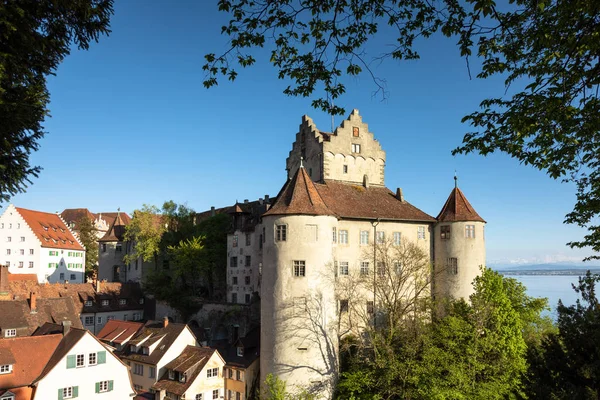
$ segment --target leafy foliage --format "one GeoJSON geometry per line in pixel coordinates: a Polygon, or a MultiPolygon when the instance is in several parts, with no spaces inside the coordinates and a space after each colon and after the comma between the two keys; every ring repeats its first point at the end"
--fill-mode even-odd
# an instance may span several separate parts
{"type": "Polygon", "coordinates": [[[46,76],[55,73],[58,66],[70,52],[73,43],[80,49],[88,49],[91,41],[98,41],[99,37],[109,33],[109,19],[113,12],[113,0],[30,0],[26,1],[6,0],[0,6],[0,202],[7,201],[12,196],[25,190],[32,177],[37,177],[42,168],[35,166],[30,166],[29,155],[40,147],[38,142],[44,135],[43,120],[49,116],[48,105],[50,97],[46,84],[46,76]]]}
{"type": "Polygon", "coordinates": [[[135,210],[131,221],[126,227],[124,239],[133,243],[132,251],[124,257],[125,262],[129,263],[141,257],[146,262],[155,261],[160,250],[160,245],[163,235],[167,230],[157,207],[144,204],[141,210],[135,210]]]}
{"type": "Polygon", "coordinates": [[[94,279],[97,277],[98,257],[98,251],[97,230],[94,224],[94,221],[88,217],[83,217],[76,223],[79,231],[79,239],[85,248],[86,252],[85,271],[85,276],[94,279]]]}
{"type": "Polygon", "coordinates": [[[443,0],[432,2],[425,0],[283,0],[279,1],[253,0],[219,0],[219,9],[232,17],[220,32],[230,37],[230,46],[221,54],[212,53],[205,55],[206,88],[217,85],[219,77],[236,80],[238,67],[244,68],[255,64],[253,49],[264,47],[271,49],[270,61],[278,71],[278,77],[291,83],[283,92],[292,96],[308,97],[321,90],[325,93],[312,99],[312,106],[333,114],[344,114],[344,108],[332,104],[333,100],[343,95],[346,89],[344,81],[362,73],[372,78],[378,91],[385,97],[385,81],[374,74],[371,65],[389,58],[397,60],[414,60],[420,58],[415,43],[436,33],[455,38],[460,55],[464,57],[470,74],[469,62],[474,53],[482,65],[477,77],[483,79],[499,75],[505,80],[506,94],[482,100],[479,110],[462,118],[475,129],[465,135],[461,146],[454,150],[454,154],[476,152],[485,155],[500,150],[521,162],[546,172],[552,178],[573,182],[577,187],[577,202],[565,221],[589,229],[583,240],[570,242],[573,247],[590,246],[594,253],[588,258],[599,258],[600,248],[600,183],[600,100],[598,96],[600,81],[600,3],[595,0],[560,1],[556,0],[514,0],[501,6],[490,0],[443,0]],[[373,54],[368,51],[376,38],[382,40],[390,50],[382,54],[373,54]]]}

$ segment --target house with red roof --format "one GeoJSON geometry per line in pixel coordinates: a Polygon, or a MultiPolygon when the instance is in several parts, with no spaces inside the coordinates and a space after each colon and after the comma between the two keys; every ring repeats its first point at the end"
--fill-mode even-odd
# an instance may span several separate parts
{"type": "Polygon", "coordinates": [[[10,204],[0,217],[0,263],[8,265],[10,274],[35,274],[39,283],[71,282],[76,283],[83,283],[85,278],[85,249],[74,234],[61,217],[57,214],[20,208],[10,204]]]}

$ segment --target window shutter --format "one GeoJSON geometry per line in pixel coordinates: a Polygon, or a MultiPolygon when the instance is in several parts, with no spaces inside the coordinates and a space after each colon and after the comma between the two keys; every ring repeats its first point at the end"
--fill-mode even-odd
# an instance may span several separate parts
{"type": "Polygon", "coordinates": [[[58,390],[58,400],[63,400],[63,390],[64,389],[60,388],[58,390]]]}
{"type": "Polygon", "coordinates": [[[96,382],[95,385],[95,393],[99,393],[100,389],[100,382],[96,382]]]}
{"type": "Polygon", "coordinates": [[[98,357],[98,361],[97,362],[98,364],[102,364],[106,363],[106,351],[101,351],[97,353],[98,357]]]}
{"type": "Polygon", "coordinates": [[[77,398],[78,396],[78,386],[74,386],[73,389],[73,398],[77,398]]]}
{"type": "Polygon", "coordinates": [[[113,382],[114,382],[113,380],[109,380],[108,383],[108,391],[112,391],[113,389],[113,382]]]}
{"type": "Polygon", "coordinates": [[[76,355],[68,355],[67,358],[67,369],[75,368],[76,366],[76,355]]]}

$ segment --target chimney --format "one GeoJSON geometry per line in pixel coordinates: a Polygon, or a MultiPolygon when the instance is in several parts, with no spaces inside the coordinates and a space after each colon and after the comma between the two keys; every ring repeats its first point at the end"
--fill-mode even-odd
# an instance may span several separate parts
{"type": "Polygon", "coordinates": [[[244,204],[246,204],[250,201],[248,199],[244,199],[244,204]]]}
{"type": "Polygon", "coordinates": [[[6,265],[0,265],[0,294],[8,294],[9,292],[8,271],[9,267],[6,265]]]}
{"type": "Polygon", "coordinates": [[[71,321],[67,320],[66,321],[62,321],[63,332],[63,336],[67,335],[70,329],[72,324],[71,321]]]}
{"type": "Polygon", "coordinates": [[[169,323],[169,319],[168,316],[165,316],[163,319],[163,328],[166,328],[167,327],[169,323]]]}
{"type": "Polygon", "coordinates": [[[269,202],[270,198],[268,194],[266,194],[264,198],[264,200],[267,204],[269,202]]]}
{"type": "Polygon", "coordinates": [[[401,188],[397,188],[396,195],[396,197],[399,201],[404,202],[404,198],[403,193],[401,188]]]}
{"type": "Polygon", "coordinates": [[[33,314],[37,312],[37,297],[36,293],[32,291],[30,294],[30,312],[33,314]]]}
{"type": "Polygon", "coordinates": [[[259,204],[262,205],[263,205],[263,198],[259,198],[259,204]]]}
{"type": "Polygon", "coordinates": [[[213,206],[212,205],[210,210],[211,212],[211,217],[215,216],[216,212],[215,211],[215,207],[213,206]]]}
{"type": "Polygon", "coordinates": [[[97,278],[96,281],[96,286],[95,288],[97,293],[99,293],[101,290],[101,282],[99,278],[97,278]]]}

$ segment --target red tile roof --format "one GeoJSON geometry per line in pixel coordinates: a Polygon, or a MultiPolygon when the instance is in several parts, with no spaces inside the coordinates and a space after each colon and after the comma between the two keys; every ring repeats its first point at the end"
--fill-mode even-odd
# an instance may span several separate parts
{"type": "Polygon", "coordinates": [[[127,220],[122,217],[120,213],[117,214],[105,235],[98,241],[102,242],[106,241],[110,242],[115,241],[123,241],[125,233],[125,228],[129,221],[125,222],[127,220]]]}
{"type": "Polygon", "coordinates": [[[274,215],[335,215],[335,213],[329,208],[303,167],[299,167],[293,178],[286,182],[272,207],[264,214],[265,216],[274,215]]]}
{"type": "Polygon", "coordinates": [[[116,320],[110,320],[97,335],[98,339],[108,342],[118,343],[122,343],[133,337],[138,331],[144,327],[144,323],[116,320]]]}
{"type": "Polygon", "coordinates": [[[486,222],[475,210],[468,201],[462,191],[458,187],[454,187],[442,209],[436,219],[440,222],[473,221],[486,222]]]}
{"type": "Polygon", "coordinates": [[[30,228],[41,242],[42,247],[78,250],[84,250],[83,246],[79,243],[73,234],[60,217],[55,214],[25,209],[16,207],[16,209],[26,222],[30,228]]]}
{"type": "Polygon", "coordinates": [[[8,374],[0,374],[0,387],[4,389],[8,389],[31,385],[39,376],[55,351],[63,337],[62,335],[49,335],[45,336],[32,336],[13,338],[5,338],[0,341],[0,354],[5,354],[10,353],[14,359],[13,372],[8,374]]]}

